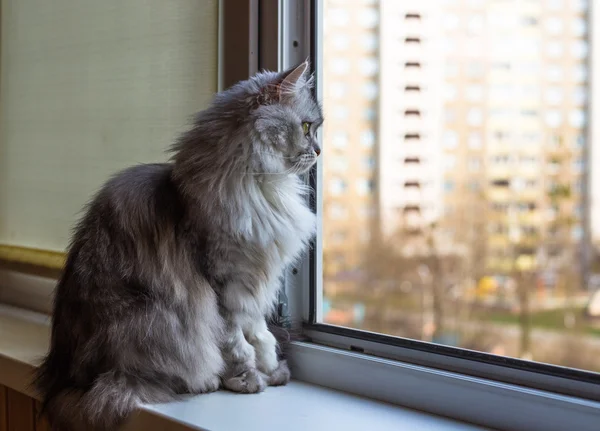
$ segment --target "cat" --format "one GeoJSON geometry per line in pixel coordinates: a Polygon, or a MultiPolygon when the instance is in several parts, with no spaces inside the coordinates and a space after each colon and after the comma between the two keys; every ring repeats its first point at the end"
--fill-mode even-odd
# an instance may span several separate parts
{"type": "Polygon", "coordinates": [[[34,383],[43,401],[43,408],[55,429],[114,429],[124,422],[139,403],[166,402],[184,393],[202,394],[222,388],[241,393],[257,393],[269,385],[285,385],[291,378],[287,363],[278,356],[277,342],[266,321],[273,312],[285,267],[299,257],[315,233],[315,216],[307,205],[308,188],[299,178],[314,166],[320,151],[316,134],[323,121],[322,110],[314,95],[310,65],[307,61],[282,73],[264,71],[217,94],[208,108],[196,115],[193,125],[172,146],[170,163],[140,165],[126,169],[109,180],[92,199],[75,230],[54,299],[50,350],[37,372],[34,383]]]}

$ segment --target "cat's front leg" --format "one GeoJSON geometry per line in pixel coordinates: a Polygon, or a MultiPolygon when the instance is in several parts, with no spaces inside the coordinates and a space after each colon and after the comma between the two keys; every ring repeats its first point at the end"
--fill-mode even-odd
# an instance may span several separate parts
{"type": "Polygon", "coordinates": [[[234,321],[230,321],[226,329],[226,336],[223,351],[226,363],[226,371],[222,379],[224,388],[228,389],[235,392],[248,393],[254,393],[263,391],[267,385],[267,377],[256,368],[256,354],[254,348],[246,339],[241,325],[234,321]]]}
{"type": "Polygon", "coordinates": [[[277,353],[277,342],[274,336],[268,329],[265,319],[261,317],[260,319],[253,321],[245,331],[247,340],[254,347],[256,356],[256,365],[259,371],[267,375],[268,384],[273,386],[284,385],[289,382],[291,375],[286,361],[279,361],[277,353]]]}

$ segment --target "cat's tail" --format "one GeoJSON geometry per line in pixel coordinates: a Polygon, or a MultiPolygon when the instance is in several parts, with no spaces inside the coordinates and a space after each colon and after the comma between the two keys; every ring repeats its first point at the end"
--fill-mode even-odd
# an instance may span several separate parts
{"type": "Polygon", "coordinates": [[[67,387],[58,390],[50,391],[44,399],[42,413],[47,415],[53,430],[67,431],[84,430],[105,431],[114,430],[123,424],[140,403],[149,401],[156,402],[172,400],[176,395],[165,390],[165,386],[132,375],[117,371],[111,371],[99,375],[88,389],[71,388],[67,387]]]}

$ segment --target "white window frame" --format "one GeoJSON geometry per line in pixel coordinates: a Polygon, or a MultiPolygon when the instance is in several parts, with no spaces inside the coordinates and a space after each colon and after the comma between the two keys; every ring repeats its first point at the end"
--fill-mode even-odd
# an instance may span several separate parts
{"type": "MultiPolygon", "coordinates": [[[[307,341],[292,343],[290,362],[292,366],[294,378],[316,384],[497,429],[560,431],[570,429],[581,431],[600,429],[600,375],[591,373],[428,343],[317,323],[322,321],[322,277],[313,277],[315,291],[311,291],[311,274],[322,274],[322,228],[319,222],[316,239],[309,254],[285,273],[285,304],[292,322],[302,322],[303,334],[307,341]]],[[[322,46],[311,37],[312,32],[322,35],[322,0],[261,0],[270,7],[277,5],[277,22],[279,38],[277,46],[278,67],[281,71],[310,57],[313,67],[323,64],[322,46]]],[[[315,189],[311,202],[320,220],[322,214],[323,158],[319,158],[316,170],[306,179],[315,189]]],[[[323,90],[317,73],[316,96],[322,101],[323,90]]]]}

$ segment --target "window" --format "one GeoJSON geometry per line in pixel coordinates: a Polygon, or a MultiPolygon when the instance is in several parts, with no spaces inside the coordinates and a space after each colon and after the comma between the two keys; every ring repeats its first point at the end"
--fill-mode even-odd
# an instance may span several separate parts
{"type": "Polygon", "coordinates": [[[329,167],[334,171],[338,172],[342,172],[346,171],[348,167],[348,163],[345,157],[341,156],[336,156],[330,163],[329,167]]]}
{"type": "Polygon", "coordinates": [[[545,101],[550,105],[559,105],[562,103],[563,97],[562,88],[560,87],[550,87],[546,90],[545,97],[545,101]]]}
{"type": "Polygon", "coordinates": [[[482,100],[483,98],[484,91],[483,86],[479,85],[469,85],[466,89],[466,94],[467,100],[474,102],[478,102],[482,100]]]}
{"type": "Polygon", "coordinates": [[[339,82],[332,82],[329,87],[330,95],[331,93],[332,98],[339,99],[340,99],[344,98],[347,94],[347,86],[345,83],[339,82]]]}
{"type": "Polygon", "coordinates": [[[474,127],[479,126],[482,124],[483,120],[483,113],[481,109],[477,108],[470,108],[467,114],[467,124],[474,127]]]}
{"type": "Polygon", "coordinates": [[[361,36],[361,44],[364,50],[368,52],[374,52],[377,50],[378,46],[378,40],[377,35],[373,34],[366,34],[361,36]]]}
{"type": "Polygon", "coordinates": [[[588,91],[585,87],[575,87],[573,90],[572,99],[572,103],[578,106],[584,105],[587,101],[587,97],[588,91]]]}
{"type": "Polygon", "coordinates": [[[477,157],[471,157],[470,159],[469,157],[468,167],[471,172],[477,172],[480,170],[481,164],[481,160],[477,157]]]}
{"type": "Polygon", "coordinates": [[[444,168],[446,171],[450,171],[456,167],[456,156],[450,154],[446,154],[444,157],[444,168]]]}
{"type": "Polygon", "coordinates": [[[332,143],[334,147],[340,148],[344,148],[347,146],[348,142],[348,135],[346,132],[342,132],[338,131],[333,134],[332,143]]]}
{"type": "Polygon", "coordinates": [[[587,31],[587,22],[582,18],[577,17],[573,19],[571,26],[572,35],[580,37],[586,35],[587,31]]]}
{"type": "Polygon", "coordinates": [[[350,18],[349,13],[347,10],[340,8],[331,8],[327,17],[327,21],[331,23],[331,25],[339,27],[343,27],[349,24],[350,18]]]}
{"type": "Polygon", "coordinates": [[[346,181],[342,179],[338,178],[332,178],[330,182],[330,192],[332,195],[337,196],[341,195],[346,192],[347,186],[346,181]]]}
{"type": "Polygon", "coordinates": [[[449,149],[452,149],[457,147],[459,142],[459,137],[458,133],[452,130],[447,130],[444,134],[444,146],[449,149]]]}
{"type": "Polygon", "coordinates": [[[371,121],[375,120],[376,116],[376,112],[375,109],[371,108],[366,108],[363,112],[363,118],[366,120],[371,121]]]}
{"type": "Polygon", "coordinates": [[[333,110],[333,118],[336,120],[341,120],[339,121],[345,120],[348,118],[349,114],[348,108],[344,106],[335,106],[333,110]]]}
{"type": "MultiPolygon", "coordinates": [[[[573,36],[575,15],[570,13],[566,1],[521,0],[515,9],[512,0],[488,0],[471,9],[467,1],[436,2],[435,15],[428,7],[399,6],[390,0],[389,18],[383,2],[375,24],[366,33],[379,35],[377,50],[355,50],[351,62],[358,67],[344,101],[353,113],[371,109],[382,113],[374,127],[366,128],[361,117],[348,126],[352,139],[342,153],[355,164],[342,174],[334,172],[331,152],[323,153],[322,183],[316,182],[317,197],[323,195],[323,206],[343,200],[350,211],[353,232],[368,232],[366,241],[358,241],[358,234],[349,235],[330,249],[316,240],[311,260],[297,270],[303,280],[312,280],[307,329],[312,343],[345,349],[352,358],[386,357],[385,365],[393,368],[398,360],[460,374],[466,372],[504,383],[520,385],[553,392],[544,382],[560,376],[559,394],[600,400],[588,382],[596,382],[597,362],[596,330],[577,316],[577,337],[572,337],[563,324],[569,312],[558,291],[543,284],[545,271],[566,279],[568,271],[547,257],[549,250],[574,250],[567,266],[574,272],[572,285],[581,299],[576,314],[580,317],[591,294],[579,279],[577,252],[586,235],[574,236],[572,226],[550,239],[551,217],[546,217],[552,198],[561,201],[557,211],[566,218],[583,202],[581,194],[561,189],[561,180],[570,188],[584,155],[572,149],[588,118],[585,81],[591,79],[581,43],[577,57],[573,53],[576,39],[588,42],[588,32],[573,36]],[[366,313],[340,327],[319,305],[324,298],[328,304],[361,303],[366,313]],[[342,249],[347,263],[359,261],[357,274],[326,272],[329,260],[318,256],[330,256],[342,249]],[[560,175],[548,173],[548,159],[554,154],[568,154],[560,175]],[[329,186],[338,179],[349,184],[348,191],[333,197],[329,186]],[[380,69],[372,75],[361,73],[361,63],[375,59],[380,69]],[[406,230],[403,222],[417,214],[422,228],[406,230]],[[485,50],[473,56],[471,35],[478,35],[485,50]],[[570,144],[564,151],[549,145],[553,135],[570,144]],[[451,56],[432,58],[446,46],[454,49],[451,56]],[[439,18],[440,31],[425,31],[439,18]],[[424,32],[404,31],[409,22],[424,32]],[[489,226],[501,226],[492,237],[487,234],[489,226]],[[552,179],[558,181],[553,192],[547,190],[552,179]],[[526,318],[532,325],[527,330],[520,323],[526,318]],[[416,56],[405,57],[407,44],[416,56]],[[555,365],[572,368],[565,374],[555,365]],[[480,366],[491,373],[476,373],[480,366]],[[411,289],[401,288],[410,279],[411,289]],[[578,353],[588,351],[587,361],[578,353]],[[365,97],[367,85],[373,97],[365,97]],[[528,299],[529,309],[523,308],[523,301],[528,299]],[[418,19],[406,15],[418,13],[418,19]]],[[[512,429],[557,429],[574,426],[570,419],[537,427],[538,415],[519,414],[512,429]]],[[[317,85],[336,80],[331,65],[336,51],[325,49],[317,61],[317,85]]],[[[347,2],[357,25],[352,32],[358,44],[361,40],[360,3],[347,2]]],[[[505,412],[505,402],[518,406],[508,395],[488,410],[505,412]]],[[[314,42],[317,47],[333,43],[330,33],[314,42]]],[[[322,367],[318,379],[337,372],[335,367],[322,367]]],[[[379,396],[383,392],[381,383],[370,385],[370,394],[379,396]]],[[[340,103],[323,99],[325,113],[340,103]]],[[[341,229],[323,215],[322,226],[341,229]]],[[[428,402],[442,394],[427,391],[428,402]]],[[[327,16],[328,2],[322,2],[323,14],[327,16]]],[[[555,422],[560,416],[547,409],[555,422]]]]}
{"type": "Polygon", "coordinates": [[[358,179],[356,185],[358,194],[363,196],[372,194],[373,190],[373,181],[368,179],[358,179]]]}
{"type": "Polygon", "coordinates": [[[372,82],[368,82],[364,84],[363,89],[363,93],[364,97],[368,100],[373,100],[377,98],[378,96],[378,86],[376,83],[372,82]]]}
{"type": "Polygon", "coordinates": [[[370,58],[366,58],[362,59],[360,64],[361,72],[364,76],[373,76],[377,74],[378,70],[378,65],[379,67],[377,60],[374,58],[368,57],[370,58]]]}
{"type": "Polygon", "coordinates": [[[347,75],[349,72],[350,68],[350,64],[348,60],[344,58],[336,58],[332,60],[331,65],[332,72],[336,75],[347,75]]]}
{"type": "Polygon", "coordinates": [[[468,136],[467,140],[469,148],[472,149],[478,149],[482,148],[482,144],[483,142],[481,134],[478,132],[470,132],[468,136]]]}
{"type": "Polygon", "coordinates": [[[554,41],[547,44],[546,48],[546,52],[549,57],[552,57],[557,58],[562,56],[564,51],[564,49],[563,44],[559,42],[554,41]]]}
{"type": "Polygon", "coordinates": [[[557,65],[550,65],[547,69],[547,80],[551,82],[558,82],[562,81],[563,77],[563,71],[561,67],[557,65]]]}
{"type": "Polygon", "coordinates": [[[562,116],[560,112],[561,111],[552,110],[547,112],[545,117],[545,121],[548,126],[552,128],[556,128],[560,126],[562,123],[562,116]]]}
{"type": "Polygon", "coordinates": [[[589,49],[588,46],[587,42],[583,40],[578,40],[574,42],[573,42],[571,46],[571,55],[577,59],[584,59],[587,57],[589,49]]]}
{"type": "Polygon", "coordinates": [[[574,67],[573,72],[573,78],[572,78],[574,81],[579,83],[586,82],[588,78],[588,70],[586,66],[581,64],[579,64],[574,67]]]}
{"type": "Polygon", "coordinates": [[[361,133],[360,137],[360,141],[363,146],[366,147],[371,147],[374,145],[375,141],[375,135],[374,131],[369,129],[370,130],[365,130],[361,133]]]}
{"type": "Polygon", "coordinates": [[[368,29],[372,29],[377,27],[379,20],[379,16],[377,10],[373,8],[364,9],[359,12],[358,17],[359,24],[364,28],[368,29]]]}
{"type": "Polygon", "coordinates": [[[546,20],[545,24],[545,28],[548,33],[553,35],[557,35],[563,32],[563,22],[560,18],[556,17],[551,17],[546,20]]]}
{"type": "Polygon", "coordinates": [[[350,40],[348,36],[345,34],[336,34],[333,39],[333,43],[332,44],[335,49],[341,51],[347,50],[350,44],[350,40]]]}
{"type": "Polygon", "coordinates": [[[581,110],[573,110],[569,115],[569,122],[573,127],[580,128],[584,127],[586,120],[586,116],[585,111],[581,110]]]}
{"type": "Polygon", "coordinates": [[[446,101],[451,101],[456,100],[458,92],[457,87],[453,85],[447,85],[445,88],[445,93],[444,93],[446,101]]]}

